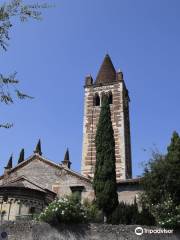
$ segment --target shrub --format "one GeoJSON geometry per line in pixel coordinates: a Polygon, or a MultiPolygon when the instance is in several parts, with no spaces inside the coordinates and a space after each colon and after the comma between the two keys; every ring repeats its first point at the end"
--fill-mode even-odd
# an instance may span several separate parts
{"type": "Polygon", "coordinates": [[[74,195],[73,195],[69,197],[65,197],[58,200],[56,200],[49,204],[49,206],[45,208],[43,212],[39,215],[38,220],[47,222],[51,224],[54,223],[83,223],[87,221],[87,215],[85,210],[83,206],[74,195]]]}
{"type": "Polygon", "coordinates": [[[109,223],[114,224],[124,224],[128,225],[132,224],[149,225],[154,225],[155,223],[154,217],[152,215],[148,210],[149,209],[143,208],[140,212],[138,209],[137,203],[135,202],[132,204],[127,204],[123,202],[120,202],[118,206],[112,214],[110,218],[109,219],[109,223]]]}
{"type": "Polygon", "coordinates": [[[127,204],[123,202],[120,202],[116,209],[114,210],[109,219],[109,223],[116,224],[134,224],[136,223],[137,213],[138,213],[137,206],[134,204],[127,204]]]}
{"type": "Polygon", "coordinates": [[[94,202],[89,202],[87,199],[83,201],[85,202],[83,203],[85,211],[86,211],[87,217],[88,222],[98,223],[103,222],[104,218],[103,220],[103,214],[101,210],[99,210],[97,204],[94,202]]]}
{"type": "Polygon", "coordinates": [[[149,209],[148,208],[144,208],[144,206],[141,211],[138,213],[136,221],[136,224],[143,225],[152,226],[156,225],[156,221],[154,217],[151,213],[149,209]]]}
{"type": "Polygon", "coordinates": [[[162,227],[171,228],[175,229],[180,228],[180,205],[175,205],[173,201],[169,195],[166,200],[162,203],[154,205],[151,206],[152,210],[152,212],[157,222],[157,224],[161,226],[162,227]]]}

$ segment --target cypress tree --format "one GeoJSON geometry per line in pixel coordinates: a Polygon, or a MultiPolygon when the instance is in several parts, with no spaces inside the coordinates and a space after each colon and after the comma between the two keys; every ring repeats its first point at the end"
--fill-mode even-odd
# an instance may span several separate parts
{"type": "Polygon", "coordinates": [[[101,209],[107,218],[108,218],[113,211],[118,205],[118,199],[116,181],[115,157],[115,145],[114,134],[111,120],[111,116],[110,107],[108,101],[108,97],[105,95],[102,100],[102,104],[101,109],[99,120],[97,127],[95,142],[96,148],[96,161],[95,172],[94,176],[93,185],[95,193],[97,206],[101,209]]]}
{"type": "Polygon", "coordinates": [[[19,156],[18,164],[19,164],[24,161],[24,149],[22,149],[19,156]]]}

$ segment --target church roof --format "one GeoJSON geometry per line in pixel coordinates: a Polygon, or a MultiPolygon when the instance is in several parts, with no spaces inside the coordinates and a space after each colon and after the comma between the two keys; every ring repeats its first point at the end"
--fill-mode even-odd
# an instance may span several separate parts
{"type": "Polygon", "coordinates": [[[8,187],[26,188],[36,190],[43,192],[46,192],[46,189],[41,186],[40,186],[26,178],[27,177],[22,176],[20,177],[19,177],[13,180],[7,182],[1,185],[0,186],[1,187],[5,188],[8,187]]]}
{"type": "Polygon", "coordinates": [[[109,55],[107,53],[106,55],[101,66],[96,79],[95,84],[105,84],[113,82],[116,80],[116,71],[109,55]]]}
{"type": "MultiPolygon", "coordinates": [[[[91,181],[90,179],[84,176],[79,173],[67,168],[64,168],[62,164],[57,164],[50,160],[40,155],[35,153],[35,154],[31,156],[27,159],[10,170],[9,173],[10,175],[13,171],[14,172],[18,169],[28,164],[32,161],[36,159],[37,159],[49,165],[58,169],[63,169],[70,174],[80,179],[90,183],[91,181]]],[[[0,180],[4,178],[4,175],[2,175],[1,177],[0,175],[0,180]]]]}

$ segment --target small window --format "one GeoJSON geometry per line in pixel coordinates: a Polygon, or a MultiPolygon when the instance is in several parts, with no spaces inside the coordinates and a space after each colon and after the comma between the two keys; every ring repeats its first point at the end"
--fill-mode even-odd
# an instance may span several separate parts
{"type": "Polygon", "coordinates": [[[71,188],[70,186],[73,196],[74,194],[74,196],[78,201],[78,199],[81,200],[82,190],[83,192],[84,186],[72,186],[71,188]]]}
{"type": "Polygon", "coordinates": [[[108,97],[109,104],[112,104],[113,103],[113,99],[112,92],[109,92],[108,97]]]}
{"type": "Polygon", "coordinates": [[[100,98],[98,94],[95,94],[94,99],[94,106],[100,106],[100,98]]]}

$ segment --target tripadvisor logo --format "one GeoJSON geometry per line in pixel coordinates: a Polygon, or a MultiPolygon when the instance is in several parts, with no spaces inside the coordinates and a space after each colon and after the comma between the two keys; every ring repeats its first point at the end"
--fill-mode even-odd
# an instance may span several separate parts
{"type": "Polygon", "coordinates": [[[173,232],[173,230],[171,229],[149,229],[140,227],[136,227],[135,230],[135,234],[141,236],[139,235],[146,234],[172,234],[173,232]]]}
{"type": "Polygon", "coordinates": [[[138,235],[142,235],[143,233],[143,228],[141,227],[136,227],[135,230],[135,234],[138,235]]]}

